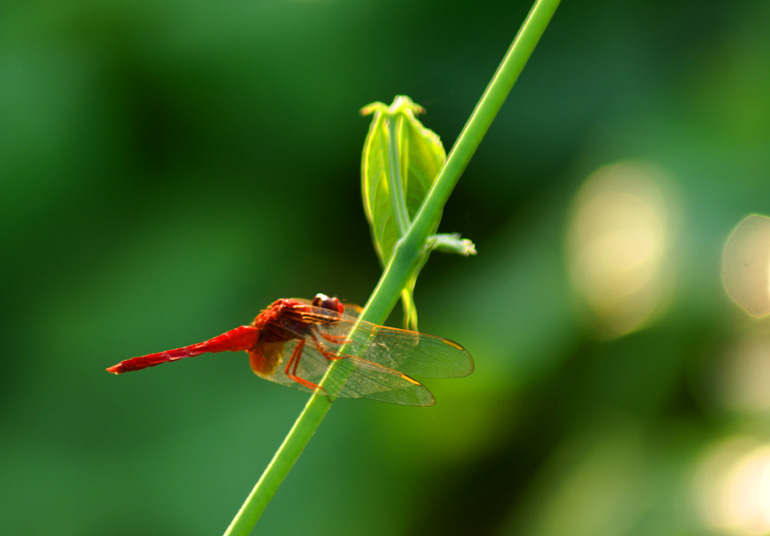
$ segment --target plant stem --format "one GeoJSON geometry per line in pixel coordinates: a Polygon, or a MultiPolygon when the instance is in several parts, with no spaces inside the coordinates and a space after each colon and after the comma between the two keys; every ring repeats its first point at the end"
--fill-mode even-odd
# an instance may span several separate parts
{"type": "Polygon", "coordinates": [[[444,206],[450,194],[475,152],[529,58],[557,8],[560,0],[537,0],[502,61],[455,143],[431,190],[428,194],[415,218],[409,233],[409,239],[419,242],[424,242],[428,235],[433,215],[444,206]]]}
{"type": "MultiPolygon", "coordinates": [[[[559,0],[537,0],[449,154],[448,158],[405,236],[399,241],[389,262],[361,315],[361,319],[378,324],[383,323],[397,302],[401,291],[420,261],[431,228],[440,214],[453,189],[491,124],[543,33],[559,4],[559,0]]],[[[226,531],[225,536],[243,536],[249,534],[274,494],[317,429],[331,405],[330,399],[317,391],[311,397],[272,460],[226,531]]]]}
{"type": "Polygon", "coordinates": [[[323,395],[314,394],[310,398],[280,447],[225,532],[225,536],[248,535],[251,531],[269,502],[308,443],[331,406],[331,402],[329,398],[323,395]]]}

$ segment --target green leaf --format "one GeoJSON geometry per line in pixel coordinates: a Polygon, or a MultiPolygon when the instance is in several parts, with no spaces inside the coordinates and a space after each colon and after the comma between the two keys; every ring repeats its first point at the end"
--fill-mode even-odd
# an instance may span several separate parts
{"type": "MultiPolygon", "coordinates": [[[[398,240],[405,234],[437,176],[446,159],[446,154],[438,135],[422,125],[415,115],[425,110],[405,96],[397,96],[390,106],[380,102],[373,103],[360,110],[363,115],[374,115],[365,141],[362,159],[362,191],[365,214],[370,225],[375,248],[383,266],[388,264],[398,240]]],[[[417,269],[410,278],[402,291],[405,325],[413,329],[417,329],[417,315],[413,297],[413,293],[419,270],[427,260],[427,249],[417,269]]],[[[437,229],[441,214],[433,223],[432,234],[437,229]]]]}

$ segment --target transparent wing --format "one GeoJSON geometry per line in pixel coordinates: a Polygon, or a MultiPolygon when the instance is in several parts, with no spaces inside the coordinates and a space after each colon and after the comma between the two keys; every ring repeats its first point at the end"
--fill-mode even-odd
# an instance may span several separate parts
{"type": "MultiPolygon", "coordinates": [[[[325,384],[328,391],[340,397],[351,398],[367,398],[397,404],[419,406],[431,406],[436,402],[429,390],[419,382],[397,371],[348,355],[335,359],[329,359],[330,354],[323,342],[317,342],[311,335],[304,340],[304,347],[295,374],[303,379],[315,384],[320,384],[333,363],[335,363],[325,384]]],[[[306,391],[313,391],[286,375],[286,367],[293,353],[302,341],[293,340],[286,342],[264,344],[261,349],[265,357],[278,359],[278,365],[270,374],[259,374],[264,378],[283,385],[306,391]]]]}
{"type": "MultiPolygon", "coordinates": [[[[345,350],[359,357],[402,372],[411,376],[434,378],[463,377],[472,373],[475,367],[471,356],[462,346],[448,339],[411,331],[375,325],[361,320],[352,337],[352,344],[345,350]]],[[[352,325],[346,327],[347,321],[333,326],[334,330],[345,330],[350,333],[352,325]]]]}
{"type": "Polygon", "coordinates": [[[309,304],[293,314],[300,315],[303,320],[313,323],[317,334],[326,351],[337,355],[344,348],[344,354],[394,370],[410,376],[437,378],[467,376],[474,370],[474,363],[469,353],[460,345],[448,339],[406,330],[377,325],[364,321],[360,321],[355,317],[361,309],[354,306],[345,305],[345,314],[340,314],[326,309],[313,307],[309,304]],[[355,332],[351,335],[356,324],[355,332]]]}
{"type": "Polygon", "coordinates": [[[347,356],[333,368],[328,381],[331,385],[330,391],[338,391],[338,396],[354,398],[361,397],[390,403],[414,406],[431,406],[435,404],[435,400],[430,390],[419,382],[400,372],[383,367],[378,364],[347,356]],[[342,387],[337,386],[343,382],[342,387]]]}

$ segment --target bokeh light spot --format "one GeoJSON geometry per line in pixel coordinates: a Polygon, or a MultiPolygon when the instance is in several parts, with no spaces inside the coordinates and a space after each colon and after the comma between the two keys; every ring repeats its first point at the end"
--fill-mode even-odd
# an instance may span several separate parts
{"type": "Polygon", "coordinates": [[[770,313],[770,218],[758,215],[751,215],[743,220],[735,229],[726,243],[723,260],[723,280],[725,288],[734,301],[747,312],[755,316],[763,316],[770,313]]]}
{"type": "Polygon", "coordinates": [[[712,528],[736,535],[757,535],[770,533],[770,445],[761,445],[751,439],[734,437],[714,446],[701,462],[696,475],[695,484],[699,510],[704,521],[712,528]]]}
{"type": "Polygon", "coordinates": [[[635,162],[624,162],[600,168],[588,178],[577,194],[567,233],[567,261],[573,287],[596,316],[611,337],[634,331],[647,322],[660,305],[666,281],[662,267],[671,239],[671,201],[664,192],[662,173],[647,165],[635,162]]]}

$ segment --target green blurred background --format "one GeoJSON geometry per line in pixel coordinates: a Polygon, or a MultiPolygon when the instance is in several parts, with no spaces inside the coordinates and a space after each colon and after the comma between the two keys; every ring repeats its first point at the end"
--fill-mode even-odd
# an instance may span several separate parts
{"type": "MultiPolygon", "coordinates": [[[[249,321],[273,299],[326,292],[362,304],[377,282],[379,270],[359,198],[360,152],[369,121],[357,114],[362,105],[404,93],[428,110],[421,120],[451,146],[530,7],[529,2],[283,1],[9,1],[0,6],[0,253],[2,320],[0,531],[4,534],[131,535],[219,534],[224,530],[303,407],[307,395],[260,380],[250,372],[245,355],[219,354],[114,378],[103,369],[126,358],[197,342],[249,321]]],[[[706,3],[631,0],[564,3],[447,205],[441,231],[461,233],[478,244],[477,258],[432,255],[416,289],[421,330],[457,339],[473,353],[478,369],[469,379],[428,382],[439,403],[426,410],[344,399],[336,404],[256,527],[259,534],[373,535],[478,534],[584,535],[759,534],[769,529],[770,351],[765,322],[750,319],[725,294],[720,278],[722,248],[731,230],[748,212],[770,213],[770,6],[766,1],[706,3]]]]}

